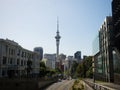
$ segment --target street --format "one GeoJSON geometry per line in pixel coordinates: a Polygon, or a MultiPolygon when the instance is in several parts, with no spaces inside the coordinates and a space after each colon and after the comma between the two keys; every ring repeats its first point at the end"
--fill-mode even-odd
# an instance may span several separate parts
{"type": "Polygon", "coordinates": [[[70,88],[70,86],[71,88],[74,82],[74,80],[61,80],[63,81],[59,81],[53,84],[44,90],[69,90],[70,88]]]}

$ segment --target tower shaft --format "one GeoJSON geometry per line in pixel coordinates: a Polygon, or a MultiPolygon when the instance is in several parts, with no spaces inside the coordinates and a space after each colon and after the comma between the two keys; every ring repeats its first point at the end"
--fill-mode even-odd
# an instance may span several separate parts
{"type": "Polygon", "coordinates": [[[59,22],[57,18],[57,30],[55,38],[56,40],[56,56],[58,62],[59,50],[59,45],[61,36],[59,34],[59,22]]]}
{"type": "Polygon", "coordinates": [[[59,41],[56,41],[57,45],[56,43],[56,55],[58,58],[59,54],[59,41]]]}

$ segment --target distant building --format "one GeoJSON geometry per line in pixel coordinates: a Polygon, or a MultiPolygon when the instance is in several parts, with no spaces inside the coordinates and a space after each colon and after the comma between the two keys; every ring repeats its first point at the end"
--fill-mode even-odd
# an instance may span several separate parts
{"type": "Polygon", "coordinates": [[[68,56],[66,59],[66,67],[69,72],[70,72],[72,65],[72,64],[74,60],[73,56],[68,56]]]}
{"type": "Polygon", "coordinates": [[[43,59],[47,67],[52,68],[50,69],[55,69],[55,66],[56,54],[44,54],[44,58],[43,59]]]}
{"type": "Polygon", "coordinates": [[[84,60],[89,56],[84,55],[83,56],[83,60],[84,60]]]}
{"type": "Polygon", "coordinates": [[[77,51],[74,55],[74,58],[78,61],[76,62],[80,62],[81,58],[81,51],[77,51]]]}
{"type": "Polygon", "coordinates": [[[66,55],[62,54],[60,54],[59,57],[60,61],[61,59],[63,64],[66,58],[66,55]]]}
{"type": "Polygon", "coordinates": [[[64,71],[64,65],[66,57],[66,55],[62,54],[60,54],[58,58],[59,62],[59,69],[63,71],[64,71]]]}
{"type": "Polygon", "coordinates": [[[35,52],[39,53],[39,57],[41,61],[43,57],[43,48],[41,47],[36,47],[34,48],[34,52],[35,52]]]}
{"type": "Polygon", "coordinates": [[[15,75],[19,76],[26,75],[27,73],[27,62],[28,60],[32,61],[32,71],[29,73],[33,74],[31,73],[38,74],[39,72],[38,53],[33,52],[25,49],[23,48],[17,43],[8,39],[4,40],[5,39],[0,39],[0,77],[14,77],[15,75]]]}

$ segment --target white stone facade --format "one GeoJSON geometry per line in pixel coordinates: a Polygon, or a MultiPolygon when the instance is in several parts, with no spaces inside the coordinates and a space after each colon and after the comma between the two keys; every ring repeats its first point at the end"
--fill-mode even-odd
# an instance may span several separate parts
{"type": "Polygon", "coordinates": [[[34,52],[27,50],[23,48],[17,43],[13,41],[6,39],[7,40],[1,39],[0,40],[0,77],[5,77],[17,75],[19,76],[26,75],[27,73],[26,69],[27,67],[27,61],[30,60],[32,61],[32,68],[33,68],[31,72],[32,73],[39,73],[39,65],[38,65],[39,63],[38,54],[34,52]]]}
{"type": "Polygon", "coordinates": [[[56,54],[44,54],[44,58],[46,66],[50,68],[55,69],[55,66],[56,54]]]}

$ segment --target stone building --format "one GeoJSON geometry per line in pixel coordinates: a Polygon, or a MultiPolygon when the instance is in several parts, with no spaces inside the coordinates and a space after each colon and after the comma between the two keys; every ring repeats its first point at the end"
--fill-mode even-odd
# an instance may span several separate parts
{"type": "Polygon", "coordinates": [[[32,63],[31,68],[32,66],[32,71],[29,73],[33,74],[31,73],[37,73],[38,75],[39,71],[39,64],[38,53],[34,52],[28,50],[23,48],[17,43],[8,39],[4,40],[5,39],[0,39],[0,77],[12,77],[16,75],[18,76],[22,76],[27,74],[27,62],[29,59],[32,63]]]}

